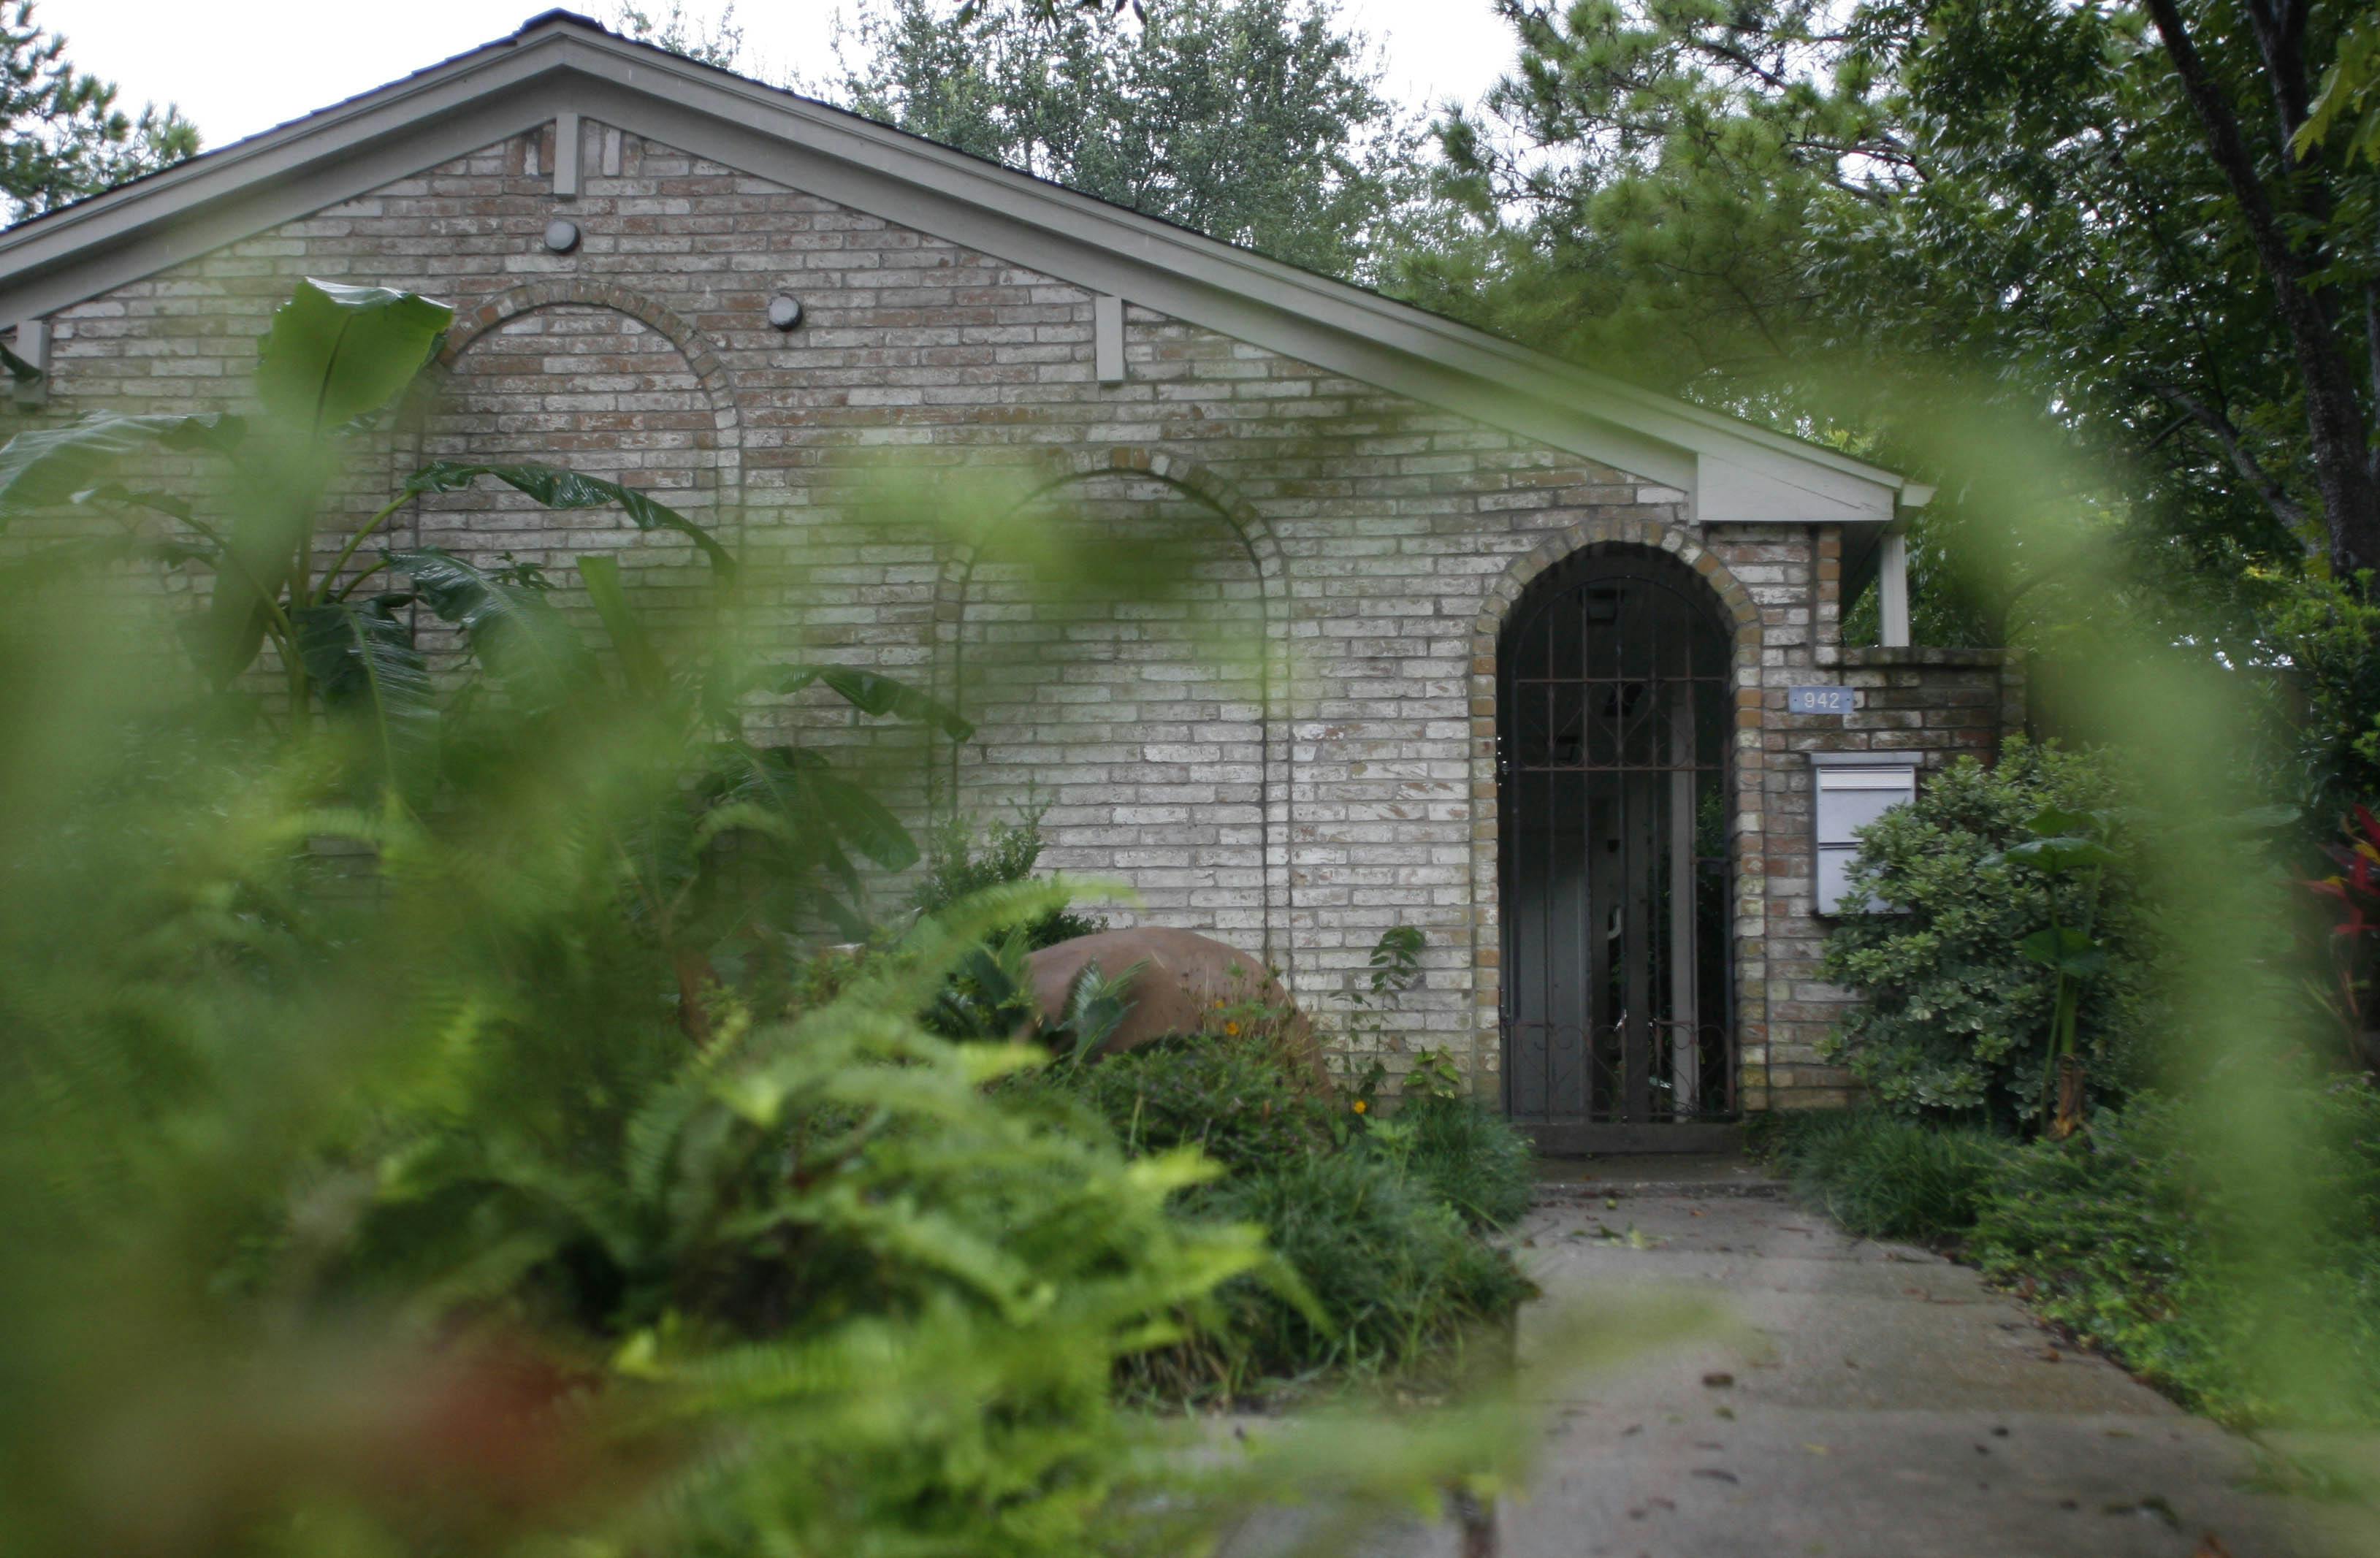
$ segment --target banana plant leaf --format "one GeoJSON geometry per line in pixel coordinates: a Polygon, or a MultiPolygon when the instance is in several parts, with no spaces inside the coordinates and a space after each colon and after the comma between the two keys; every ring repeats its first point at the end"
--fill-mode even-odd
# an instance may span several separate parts
{"type": "Polygon", "coordinates": [[[240,471],[238,506],[224,536],[225,553],[216,586],[197,640],[201,666],[220,686],[226,686],[254,663],[276,610],[286,597],[302,593],[292,589],[298,559],[310,553],[323,468],[284,464],[271,474],[261,468],[240,471]]]}
{"type": "Polygon", "coordinates": [[[580,558],[577,567],[595,610],[609,637],[629,688],[641,696],[656,697],[667,688],[667,667],[658,649],[633,611],[621,580],[617,559],[607,554],[580,558]]]}
{"type": "Polygon", "coordinates": [[[233,453],[246,438],[248,425],[238,417],[213,413],[188,416],[138,416],[96,411],[65,426],[40,428],[18,433],[0,448],[0,520],[8,515],[68,504],[87,490],[104,489],[104,479],[125,457],[147,451],[233,453]]]}
{"type": "Polygon", "coordinates": [[[779,866],[791,875],[823,867],[852,895],[859,890],[857,871],[824,827],[810,825],[802,777],[804,771],[825,766],[822,757],[788,747],[762,748],[738,737],[713,743],[710,768],[700,790],[707,809],[703,824],[698,831],[704,846],[725,833],[753,833],[767,840],[779,866]],[[747,816],[766,821],[747,825],[747,816]]]}
{"type": "Polygon", "coordinates": [[[905,682],[875,672],[852,667],[804,664],[784,667],[772,686],[781,694],[792,694],[814,683],[825,685],[860,711],[878,718],[889,715],[935,727],[957,742],[970,738],[976,728],[959,712],[905,682]]]}
{"type": "Polygon", "coordinates": [[[2105,947],[2085,933],[2073,928],[2046,928],[2024,937],[2019,943],[2019,950],[2028,958],[2060,974],[2084,980],[2104,972],[2109,964],[2105,947]]]}
{"type": "Polygon", "coordinates": [[[540,590],[437,548],[430,547],[387,553],[390,569],[409,578],[419,597],[443,620],[459,627],[478,659],[524,709],[533,712],[555,707],[592,672],[593,661],[577,630],[540,590]]]}
{"type": "Polygon", "coordinates": [[[357,419],[382,409],[401,395],[434,356],[454,316],[450,306],[411,293],[307,279],[300,281],[290,300],[276,310],[261,345],[255,385],[261,405],[285,429],[310,442],[321,440],[357,419]]]}
{"type": "Polygon", "coordinates": [[[0,567],[0,576],[12,587],[21,587],[125,563],[139,562],[171,567],[194,560],[213,563],[219,556],[214,543],[200,539],[180,540],[119,534],[73,538],[31,551],[0,567]]]}
{"type": "Polygon", "coordinates": [[[234,472],[239,479],[237,510],[224,539],[228,554],[209,614],[201,663],[225,685],[252,663],[284,594],[305,595],[292,585],[303,577],[326,489],[336,472],[346,431],[394,404],[434,356],[453,313],[448,306],[406,291],[303,280],[273,317],[261,343],[253,390],[264,413],[234,472]]]}
{"type": "Polygon", "coordinates": [[[687,536],[705,554],[722,578],[733,578],[736,568],[733,556],[707,529],[643,493],[601,479],[547,465],[532,463],[498,465],[441,460],[423,467],[408,478],[404,491],[413,495],[460,491],[485,478],[506,484],[550,509],[567,510],[616,505],[642,530],[668,529],[687,536]]]}
{"type": "Polygon", "coordinates": [[[407,788],[427,773],[435,735],[434,694],[426,665],[413,643],[410,628],[395,611],[411,597],[386,593],[360,606],[346,602],[302,607],[293,614],[298,654],[331,712],[353,724],[385,781],[407,788]]]}
{"type": "Polygon", "coordinates": [[[821,771],[804,774],[803,783],[811,802],[840,840],[885,870],[899,870],[915,864],[920,854],[914,837],[892,812],[860,786],[821,771]]]}
{"type": "Polygon", "coordinates": [[[847,862],[837,863],[843,845],[885,869],[898,870],[915,863],[920,853],[914,838],[894,814],[859,786],[832,774],[821,755],[788,746],[758,747],[739,741],[720,744],[720,772],[727,782],[719,797],[721,803],[753,803],[783,816],[817,858],[856,890],[858,881],[847,862]]]}
{"type": "Polygon", "coordinates": [[[194,510],[188,502],[176,494],[159,491],[128,489],[119,482],[109,482],[71,494],[69,502],[79,507],[110,507],[119,509],[143,509],[166,516],[187,524],[194,522],[194,510]]]}

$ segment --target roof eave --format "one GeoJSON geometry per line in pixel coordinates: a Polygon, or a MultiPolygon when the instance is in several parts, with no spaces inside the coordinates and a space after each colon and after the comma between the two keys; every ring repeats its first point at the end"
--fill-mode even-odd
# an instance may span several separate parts
{"type": "Polygon", "coordinates": [[[1690,516],[1706,523],[1888,523],[1931,493],[1888,470],[1601,375],[1445,318],[1139,214],[808,99],[610,34],[581,18],[552,14],[501,40],[346,102],[0,235],[0,323],[37,317],[528,129],[565,111],[617,123],[738,170],[789,184],[1079,286],[1091,287],[1594,459],[1671,490],[1690,516]]]}

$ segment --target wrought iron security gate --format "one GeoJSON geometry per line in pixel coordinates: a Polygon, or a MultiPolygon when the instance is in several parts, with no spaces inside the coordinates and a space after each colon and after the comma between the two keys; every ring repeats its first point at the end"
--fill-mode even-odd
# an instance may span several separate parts
{"type": "Polygon", "coordinates": [[[1507,1112],[1550,1150],[1644,1150],[1708,1146],[1737,1108],[1730,992],[1728,858],[1730,644],[1700,578],[1667,554],[1584,554],[1543,576],[1515,609],[1500,650],[1499,747],[1504,1070],[1507,1112]]]}

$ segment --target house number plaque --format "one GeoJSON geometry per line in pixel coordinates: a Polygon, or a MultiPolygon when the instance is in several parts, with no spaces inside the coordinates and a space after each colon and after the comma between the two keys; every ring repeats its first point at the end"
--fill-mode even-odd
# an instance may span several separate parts
{"type": "Polygon", "coordinates": [[[1795,714],[1824,714],[1849,715],[1856,708],[1856,694],[1853,688],[1832,686],[1799,686],[1789,688],[1788,712],[1795,714]]]}

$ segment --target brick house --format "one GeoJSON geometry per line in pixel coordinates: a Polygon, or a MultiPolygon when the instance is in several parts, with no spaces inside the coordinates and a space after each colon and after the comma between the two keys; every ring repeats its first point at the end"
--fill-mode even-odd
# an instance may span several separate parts
{"type": "MultiPolygon", "coordinates": [[[[0,323],[50,377],[25,417],[201,408],[237,398],[265,319],[301,275],[408,287],[457,306],[436,396],[395,435],[394,468],[438,454],[554,461],[642,483],[734,541],[805,653],[931,679],[978,721],[976,739],[923,752],[918,806],[996,814],[1029,782],[1046,803],[1050,865],[1131,879],[1146,919],[1212,931],[1270,960],[1307,1004],[1328,1011],[1388,927],[1421,929],[1427,974],[1389,1034],[1387,1060],[1440,1045],[1550,1146],[1688,1146],[1741,1112],[1840,1098],[1815,1047],[1844,998],[1814,972],[1848,828],[1959,752],[1987,752],[2022,708],[2018,669],[1999,651],[1910,649],[1900,522],[1927,493],[1894,473],[1597,375],[1489,335],[552,13],[480,50],[0,235],[0,323]],[[1143,545],[1188,584],[1163,603],[1070,603],[950,534],[867,523],[868,486],[897,454],[909,469],[998,485],[1015,512],[1143,545]],[[1844,646],[1841,610],[1876,578],[1886,644],[1844,646]]],[[[474,493],[425,501],[401,539],[563,564],[594,547],[662,571],[686,560],[602,514],[546,515],[474,493]]]]}

